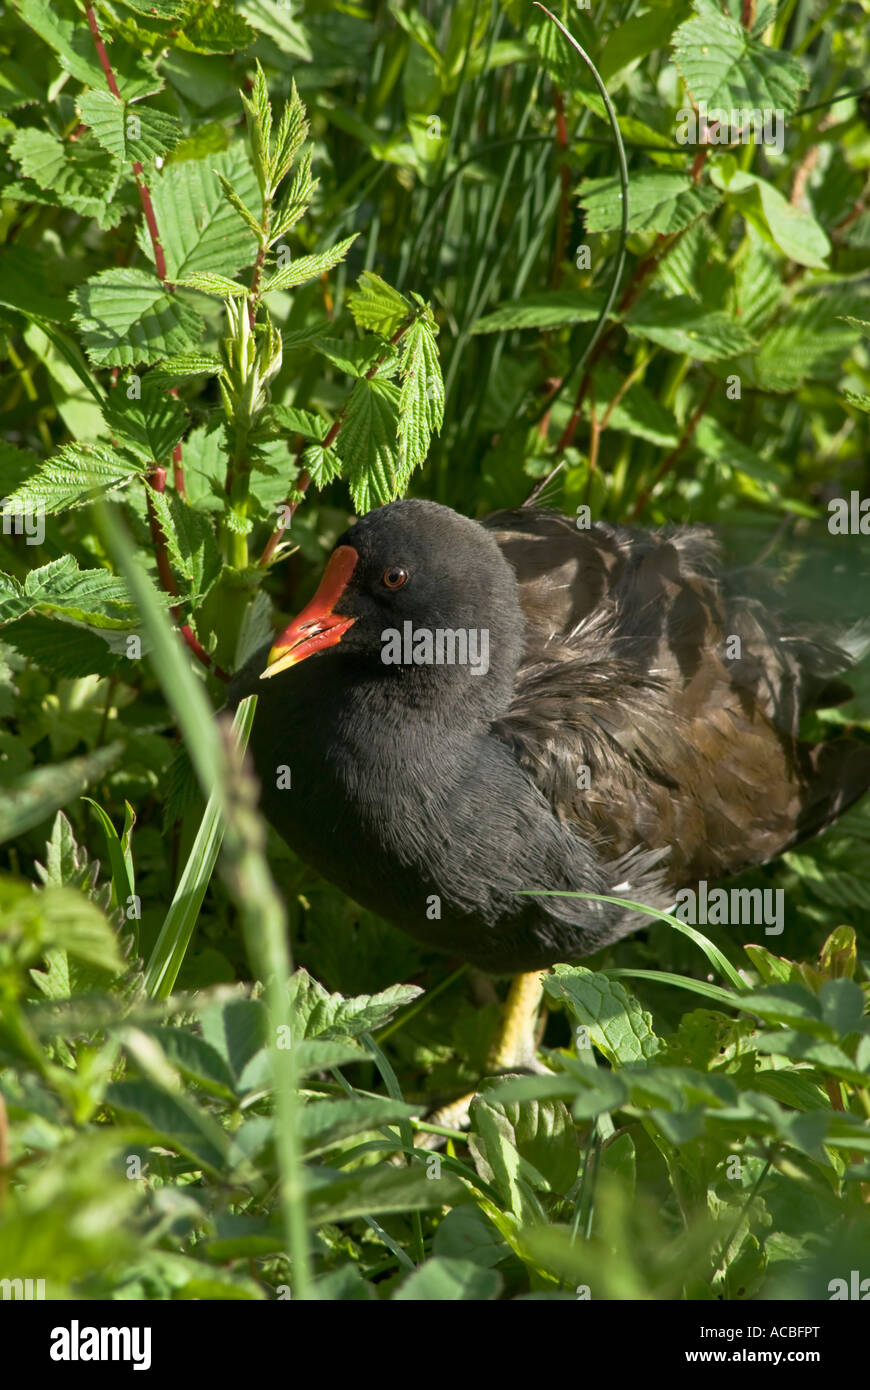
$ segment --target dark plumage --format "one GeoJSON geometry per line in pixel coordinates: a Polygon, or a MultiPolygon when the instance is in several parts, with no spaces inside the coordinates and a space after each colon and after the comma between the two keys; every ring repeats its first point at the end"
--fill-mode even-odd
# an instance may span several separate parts
{"type": "Polygon", "coordinates": [[[811,746],[798,740],[801,711],[848,693],[834,678],[850,661],[838,646],[783,631],[768,608],[736,593],[719,571],[715,541],[701,527],[645,532],[598,523],[583,531],[559,514],[530,509],[496,514],[479,524],[435,503],[408,499],[367,514],[341,538],[320,593],[272,651],[297,664],[261,680],[267,653],[261,652],[233,684],[232,700],[255,690],[260,698],[251,743],[266,816],[294,850],[350,896],[423,941],[495,973],[532,970],[585,956],[643,924],[640,914],[579,899],[517,896],[521,889],[565,889],[616,894],[667,907],[678,888],[760,864],[832,821],[870,785],[870,747],[847,739],[811,746]],[[472,665],[384,665],[382,633],[410,621],[417,628],[489,631],[489,670],[474,675],[472,665]],[[281,765],[292,769],[292,789],[279,787],[281,765]]]}

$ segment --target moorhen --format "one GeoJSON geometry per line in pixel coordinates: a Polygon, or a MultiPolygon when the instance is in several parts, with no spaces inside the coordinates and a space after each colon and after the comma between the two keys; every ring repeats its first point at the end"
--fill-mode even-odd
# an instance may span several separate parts
{"type": "MultiPolygon", "coordinates": [[[[259,700],[250,743],[266,816],[295,851],[348,895],[422,941],[493,973],[533,972],[586,956],[645,923],[636,911],[580,898],[529,896],[527,890],[582,890],[671,907],[677,889],[759,865],[829,824],[870,786],[870,747],[847,737],[811,745],[798,738],[801,713],[849,695],[836,676],[852,659],[837,643],[784,627],[773,611],[720,571],[716,541],[706,528],[672,527],[652,532],[598,522],[584,529],[559,513],[531,508],[499,512],[478,523],[430,501],[403,499],[366,514],[339,538],[314,598],[267,652],[261,651],[235,681],[230,701],[256,690],[259,700]]],[[[518,1010],[533,1011],[538,991],[521,980],[511,990],[507,1028],[515,1040],[518,1010]]],[[[510,1044],[497,1052],[502,1065],[513,1061],[510,1044]]]]}

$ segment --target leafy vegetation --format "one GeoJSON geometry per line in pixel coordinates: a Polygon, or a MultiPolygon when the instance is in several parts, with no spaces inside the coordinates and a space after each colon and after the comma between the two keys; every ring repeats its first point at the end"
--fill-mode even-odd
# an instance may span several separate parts
{"type": "MultiPolygon", "coordinates": [[[[746,555],[788,543],[789,581],[839,620],[856,601],[855,546],[827,529],[829,498],[869,492],[870,140],[864,7],[807,0],[613,0],[558,11],[592,66],[548,16],[524,0],[355,6],[246,0],[234,8],[184,0],[20,0],[2,16],[0,288],[2,567],[0,578],[0,1278],[46,1278],[49,1298],[826,1298],[831,1280],[870,1268],[869,807],[856,808],[829,834],[746,881],[784,889],[787,923],[776,954],[733,926],[688,937],[671,918],[587,962],[548,974],[543,1076],[485,1078],[502,989],[429,954],[318,879],[264,828],[241,756],[254,709],[219,717],[226,679],[306,597],[347,517],[411,490],[475,515],[528,497],[614,521],[716,521],[746,555]],[[715,110],[780,112],[780,141],[725,131],[715,110]],[[476,1085],[469,1133],[445,1131],[425,1115],[476,1085]]],[[[870,686],[859,672],[854,701],[814,718],[870,733],[870,686]]]]}

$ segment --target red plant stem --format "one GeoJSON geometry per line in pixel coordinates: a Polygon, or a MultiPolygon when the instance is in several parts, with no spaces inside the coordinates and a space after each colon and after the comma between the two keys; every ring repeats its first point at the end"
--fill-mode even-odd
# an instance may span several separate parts
{"type": "Polygon", "coordinates": [[[636,520],[646,505],[652,493],[661,481],[674,467],[679,458],[692,439],[696,429],[707,408],[715,386],[715,380],[711,380],[700,403],[688,421],[676,446],[666,457],[659,467],[649,487],[644,490],[638,498],[629,518],[630,523],[636,520]]]}
{"type": "MultiPolygon", "coordinates": [[[[132,166],[154,254],[156,272],[162,283],[167,285],[165,257],[149,189],[144,177],[142,164],[138,161],[133,161],[132,166]]],[[[97,55],[111,93],[119,101],[123,100],[120,93],[105,45],[100,32],[93,5],[87,4],[86,13],[97,55]]]]}
{"type": "Polygon", "coordinates": [[[266,251],[266,247],[263,245],[259,248],[256,260],[248,300],[248,312],[250,331],[254,330],[258,305],[260,296],[260,284],[266,251]]]}

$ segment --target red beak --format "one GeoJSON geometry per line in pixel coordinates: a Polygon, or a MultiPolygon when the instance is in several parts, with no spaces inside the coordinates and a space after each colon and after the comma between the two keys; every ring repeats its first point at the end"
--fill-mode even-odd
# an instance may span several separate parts
{"type": "Polygon", "coordinates": [[[312,600],[279,637],[269,654],[269,661],[260,678],[268,678],[299,663],[314,654],[339,643],[342,636],[356,619],[333,613],[334,607],[345,591],[359,558],[357,551],[352,546],[342,545],[332,553],[319,586],[312,600]]]}

